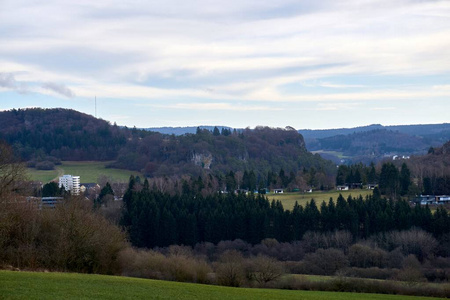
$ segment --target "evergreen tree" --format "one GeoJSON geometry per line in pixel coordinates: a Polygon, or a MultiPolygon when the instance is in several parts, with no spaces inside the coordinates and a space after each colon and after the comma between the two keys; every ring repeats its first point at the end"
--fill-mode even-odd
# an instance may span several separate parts
{"type": "Polygon", "coordinates": [[[376,173],[375,166],[373,162],[371,162],[369,171],[367,175],[367,182],[373,184],[377,182],[377,178],[376,173]]]}
{"type": "Polygon", "coordinates": [[[313,188],[317,185],[316,170],[316,169],[312,167],[312,168],[309,169],[307,182],[310,187],[313,188]]]}
{"type": "Polygon", "coordinates": [[[355,172],[354,177],[353,179],[354,183],[362,183],[362,177],[359,169],[358,168],[355,172]]]}
{"type": "Polygon", "coordinates": [[[404,230],[416,226],[432,232],[436,237],[450,232],[450,219],[447,211],[441,205],[434,214],[426,207],[417,206],[412,210],[407,201],[382,198],[376,189],[373,196],[354,198],[350,196],[346,199],[341,195],[337,198],[336,205],[331,197],[327,205],[324,201],[319,210],[314,200],[309,201],[304,208],[296,203],[291,211],[286,211],[280,201],[269,202],[267,198],[259,194],[211,194],[205,197],[197,191],[173,195],[149,188],[148,181],[144,182],[142,188],[135,188],[134,178],[131,176],[129,186],[123,197],[122,217],[120,223],[127,232],[133,246],[150,248],[158,246],[162,247],[178,243],[192,246],[199,242],[207,241],[214,243],[224,240],[242,239],[253,244],[257,243],[266,238],[274,238],[281,242],[290,242],[294,240],[300,240],[306,231],[317,231],[328,232],[336,230],[349,230],[355,239],[361,237],[366,238],[373,234],[396,230],[404,230]]]}
{"type": "Polygon", "coordinates": [[[347,175],[348,167],[344,165],[340,165],[338,168],[336,178],[336,185],[338,186],[343,185],[346,183],[346,179],[347,175]]]}
{"type": "Polygon", "coordinates": [[[256,190],[257,186],[257,181],[255,172],[252,170],[251,170],[248,175],[248,186],[249,190],[254,191],[256,190]]]}
{"type": "Polygon", "coordinates": [[[423,194],[428,195],[433,195],[434,193],[433,194],[432,182],[430,177],[425,177],[423,180],[423,194]]]}
{"type": "Polygon", "coordinates": [[[230,171],[226,176],[225,181],[226,179],[226,185],[227,191],[231,192],[235,190],[237,188],[237,184],[234,172],[232,171],[230,171]]]}
{"type": "Polygon", "coordinates": [[[61,196],[61,190],[58,185],[57,183],[52,181],[52,182],[47,183],[43,186],[42,193],[42,197],[54,197],[61,196]]]}
{"type": "Polygon", "coordinates": [[[394,164],[390,163],[383,163],[380,175],[379,186],[381,193],[390,196],[396,197],[399,187],[399,174],[398,170],[394,164]]]}
{"type": "Polygon", "coordinates": [[[405,195],[408,194],[409,188],[411,184],[411,175],[410,171],[407,166],[406,163],[403,163],[401,167],[400,176],[400,191],[401,195],[405,195]]]}
{"type": "MultiPolygon", "coordinates": [[[[102,205],[108,206],[107,205],[107,203],[114,197],[114,193],[112,188],[108,181],[105,186],[101,189],[99,196],[95,199],[94,200],[94,207],[99,207],[102,205]]],[[[147,184],[148,186],[148,181],[147,184]]]]}

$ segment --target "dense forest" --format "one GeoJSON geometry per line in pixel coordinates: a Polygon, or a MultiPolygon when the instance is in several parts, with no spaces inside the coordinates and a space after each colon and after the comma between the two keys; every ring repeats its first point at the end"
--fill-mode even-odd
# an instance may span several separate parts
{"type": "Polygon", "coordinates": [[[60,160],[94,160],[111,161],[111,167],[140,171],[147,176],[165,176],[189,174],[197,176],[203,173],[224,174],[231,171],[240,172],[254,170],[257,176],[266,176],[269,171],[279,172],[283,168],[287,173],[307,170],[313,168],[324,174],[333,175],[335,171],[334,164],[308,152],[305,147],[303,137],[292,128],[278,129],[259,127],[253,130],[248,129],[237,132],[224,127],[220,130],[216,127],[211,131],[199,128],[195,134],[187,134],[180,136],[168,135],[136,129],[123,128],[85,114],[65,109],[35,109],[15,110],[0,112],[0,137],[12,146],[19,155],[33,167],[50,168],[60,160]]]}
{"type": "MultiPolygon", "coordinates": [[[[377,124],[352,128],[329,129],[321,130],[302,129],[298,131],[304,138],[308,151],[320,151],[321,156],[327,159],[331,159],[337,163],[341,163],[341,158],[333,152],[342,152],[345,157],[345,163],[349,164],[361,162],[368,164],[371,162],[377,162],[385,158],[385,155],[391,156],[395,154],[407,155],[418,154],[424,154],[430,146],[436,147],[441,145],[450,139],[450,123],[442,124],[404,125],[385,126],[377,124]]],[[[147,130],[170,134],[181,135],[187,133],[195,133],[196,127],[163,127],[161,128],[148,128],[147,130]]],[[[214,127],[208,126],[201,126],[200,128],[212,131],[214,127]]],[[[219,128],[228,128],[220,126],[219,128]]]]}
{"type": "Polygon", "coordinates": [[[378,190],[375,190],[373,196],[343,199],[342,195],[335,200],[331,199],[326,203],[316,204],[313,199],[304,207],[297,205],[290,211],[286,211],[280,202],[270,202],[262,195],[236,193],[203,195],[187,188],[184,193],[172,195],[160,191],[155,187],[151,188],[147,181],[139,185],[132,176],[124,200],[121,224],[126,228],[132,243],[139,247],[167,246],[173,244],[193,245],[204,241],[216,243],[222,240],[240,239],[255,244],[266,238],[274,238],[282,243],[301,239],[306,231],[314,231],[327,232],[337,230],[348,230],[355,239],[393,230],[406,230],[412,227],[419,227],[438,237],[450,231],[450,219],[445,208],[439,207],[433,214],[428,206],[419,206],[411,207],[407,201],[401,200],[395,201],[382,198],[378,190]]]}
{"type": "Polygon", "coordinates": [[[119,150],[127,143],[127,139],[132,136],[131,130],[122,129],[117,126],[112,126],[107,122],[76,111],[64,109],[46,109],[35,108],[22,110],[13,110],[0,112],[0,138],[14,147],[15,151],[25,161],[35,160],[39,161],[48,160],[48,156],[62,160],[112,160],[116,158],[119,150]]]}
{"type": "Polygon", "coordinates": [[[213,132],[203,129],[197,130],[196,134],[188,134],[180,136],[166,136],[158,134],[149,135],[139,140],[134,140],[130,142],[120,151],[117,159],[113,166],[121,168],[127,167],[137,170],[143,170],[144,175],[155,176],[161,176],[175,174],[189,174],[200,175],[200,170],[210,170],[214,173],[220,173],[224,174],[230,171],[254,170],[257,176],[264,176],[270,171],[278,172],[281,168],[288,173],[306,169],[314,168],[328,174],[332,174],[336,171],[334,165],[329,161],[325,161],[318,156],[307,152],[302,136],[292,129],[273,129],[266,127],[258,127],[252,130],[248,129],[238,132],[225,129],[220,132],[217,127],[213,132]]]}

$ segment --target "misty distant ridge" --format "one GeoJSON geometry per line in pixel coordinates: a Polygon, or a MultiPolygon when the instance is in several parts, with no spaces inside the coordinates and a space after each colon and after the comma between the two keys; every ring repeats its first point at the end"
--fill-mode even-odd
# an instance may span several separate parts
{"type": "Polygon", "coordinates": [[[172,134],[176,135],[191,134],[195,134],[197,130],[197,128],[205,129],[210,131],[214,131],[214,127],[216,127],[220,130],[225,129],[233,130],[235,128],[225,126],[206,126],[201,125],[199,126],[177,127],[161,127],[143,128],[144,130],[162,133],[163,134],[172,134]]]}
{"type": "MultiPolygon", "coordinates": [[[[392,131],[398,131],[398,132],[416,136],[430,135],[450,131],[450,123],[443,123],[441,124],[430,124],[408,125],[394,125],[386,126],[379,124],[374,124],[363,126],[348,128],[324,129],[299,129],[298,132],[302,134],[305,139],[317,139],[330,137],[338,135],[346,135],[355,133],[364,132],[380,129],[384,129],[392,131]]],[[[242,130],[242,128],[234,128],[226,126],[202,126],[172,127],[158,127],[144,128],[145,130],[163,133],[164,134],[171,134],[180,135],[190,133],[196,133],[197,128],[206,129],[212,131],[216,127],[220,130],[224,129],[237,130],[242,130]]]]}

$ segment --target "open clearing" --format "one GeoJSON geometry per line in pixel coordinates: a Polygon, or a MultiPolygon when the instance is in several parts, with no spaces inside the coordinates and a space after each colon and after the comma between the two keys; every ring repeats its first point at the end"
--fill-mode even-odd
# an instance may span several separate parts
{"type": "Polygon", "coordinates": [[[344,152],[333,151],[325,150],[317,150],[315,151],[311,151],[311,153],[316,154],[327,154],[332,155],[340,159],[345,159],[350,158],[350,156],[346,156],[342,153],[344,152]]]}
{"type": "Polygon", "coordinates": [[[266,196],[270,201],[275,200],[280,200],[282,203],[284,208],[291,211],[294,206],[297,200],[298,204],[304,207],[311,199],[314,199],[318,207],[320,208],[320,204],[324,201],[328,203],[331,196],[335,202],[339,195],[341,193],[346,200],[349,195],[353,197],[357,197],[362,194],[363,198],[368,195],[372,195],[373,191],[364,189],[353,189],[355,190],[341,191],[333,191],[321,192],[321,191],[310,193],[299,193],[301,192],[294,193],[272,194],[267,194],[266,196]]]}
{"type": "Polygon", "coordinates": [[[32,180],[40,181],[46,183],[64,174],[79,175],[82,183],[89,182],[97,182],[100,176],[105,176],[111,178],[112,181],[128,182],[130,175],[138,176],[143,176],[138,172],[136,172],[127,170],[110,168],[105,168],[110,162],[86,161],[80,162],[68,161],[64,161],[61,165],[57,165],[55,170],[43,171],[30,168],[27,169],[29,177],[32,180]]]}
{"type": "MultiPolygon", "coordinates": [[[[394,300],[419,299],[419,297],[373,294],[340,293],[328,292],[281,290],[269,289],[235,288],[216,286],[153,280],[124,277],[67,273],[43,273],[0,271],[0,298],[5,299],[135,299],[229,299],[279,299],[330,300],[358,299],[379,300],[390,299],[394,300]]],[[[420,297],[420,299],[436,299],[438,298],[420,297]]]]}

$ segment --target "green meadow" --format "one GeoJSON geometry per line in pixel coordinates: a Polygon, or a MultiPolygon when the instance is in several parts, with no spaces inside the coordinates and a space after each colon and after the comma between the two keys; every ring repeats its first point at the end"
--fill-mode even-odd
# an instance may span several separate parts
{"type": "Polygon", "coordinates": [[[370,195],[374,192],[372,190],[360,189],[354,189],[356,190],[342,191],[331,191],[323,192],[319,191],[311,193],[292,193],[274,194],[270,194],[266,195],[270,201],[275,200],[280,200],[282,203],[284,208],[290,210],[294,207],[296,201],[304,207],[311,199],[315,200],[318,207],[320,207],[320,204],[324,201],[328,203],[330,196],[335,202],[338,197],[341,193],[346,200],[349,195],[353,197],[358,197],[360,194],[364,199],[366,195],[370,195]]]}
{"type": "Polygon", "coordinates": [[[27,169],[30,180],[40,181],[46,183],[58,178],[56,177],[66,174],[77,175],[81,177],[81,182],[97,182],[99,177],[104,176],[111,178],[113,181],[128,182],[130,175],[135,175],[133,176],[141,175],[140,173],[127,170],[108,168],[106,167],[110,162],[87,161],[78,162],[70,161],[64,161],[61,165],[57,165],[55,170],[44,171],[31,168],[27,169]]]}
{"type": "Polygon", "coordinates": [[[311,153],[316,154],[327,154],[335,156],[340,159],[345,159],[350,158],[350,156],[346,156],[342,153],[344,152],[333,151],[323,150],[318,150],[316,151],[311,151],[311,153]]]}
{"type": "Polygon", "coordinates": [[[256,300],[265,299],[337,300],[351,300],[355,299],[380,300],[390,299],[395,300],[412,299],[438,299],[436,298],[373,294],[366,294],[310,291],[279,290],[273,289],[238,288],[175,282],[113,276],[66,273],[13,272],[9,271],[0,271],[0,299],[7,299],[171,299],[225,299],[229,300],[240,299],[256,300]]]}

